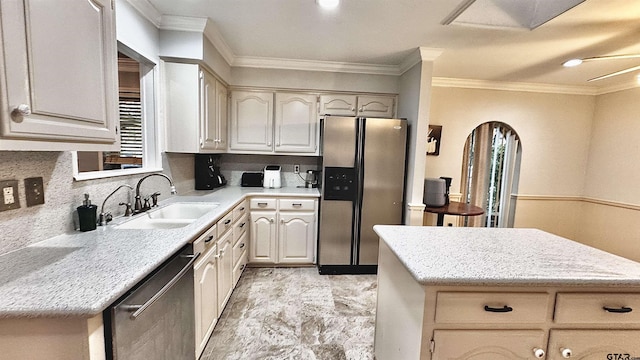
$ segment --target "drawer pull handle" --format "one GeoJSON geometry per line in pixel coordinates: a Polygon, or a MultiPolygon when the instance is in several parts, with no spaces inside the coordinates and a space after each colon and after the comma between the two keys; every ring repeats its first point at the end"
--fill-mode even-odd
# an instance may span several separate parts
{"type": "Polygon", "coordinates": [[[269,204],[265,202],[260,202],[259,201],[258,206],[266,206],[269,204]]]}
{"type": "Polygon", "coordinates": [[[535,357],[538,358],[543,358],[545,355],[545,351],[542,349],[538,348],[534,348],[533,351],[535,357]]]}
{"type": "Polygon", "coordinates": [[[240,243],[242,244],[238,247],[241,249],[245,247],[245,243],[240,243]]]}
{"type": "Polygon", "coordinates": [[[485,305],[484,308],[484,310],[488,312],[505,313],[513,311],[513,308],[509,306],[506,305],[500,308],[492,307],[485,305]]]}
{"type": "Polygon", "coordinates": [[[604,310],[611,313],[627,313],[632,312],[633,309],[629,307],[625,307],[625,306],[618,308],[613,308],[605,306],[603,306],[603,310],[604,310]]]}
{"type": "Polygon", "coordinates": [[[296,207],[300,207],[303,205],[300,203],[293,203],[292,206],[296,207]]]}
{"type": "Polygon", "coordinates": [[[246,224],[247,223],[243,223],[238,226],[241,228],[243,228],[246,224]]]}
{"type": "Polygon", "coordinates": [[[238,210],[240,211],[244,211],[245,209],[245,207],[242,207],[238,210]]]}
{"type": "Polygon", "coordinates": [[[212,235],[208,237],[204,242],[204,243],[208,243],[213,240],[214,236],[212,235]]]}
{"type": "Polygon", "coordinates": [[[227,225],[231,223],[231,219],[229,219],[225,221],[224,224],[225,225],[227,225]]]}

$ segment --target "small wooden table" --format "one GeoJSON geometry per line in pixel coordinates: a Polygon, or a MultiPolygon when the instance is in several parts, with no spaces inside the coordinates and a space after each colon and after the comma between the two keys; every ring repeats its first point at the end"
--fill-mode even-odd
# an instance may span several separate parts
{"type": "Polygon", "coordinates": [[[437,213],[437,226],[443,226],[444,222],[444,215],[471,216],[476,216],[481,215],[485,212],[483,209],[477,206],[455,201],[450,201],[450,203],[440,207],[431,207],[427,206],[424,211],[430,213],[437,213]]]}

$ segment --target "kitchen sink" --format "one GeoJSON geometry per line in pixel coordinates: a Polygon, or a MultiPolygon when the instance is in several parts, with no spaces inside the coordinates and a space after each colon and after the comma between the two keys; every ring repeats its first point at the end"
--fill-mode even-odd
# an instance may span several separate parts
{"type": "Polygon", "coordinates": [[[184,227],[190,224],[205,214],[219,206],[219,203],[173,203],[154,210],[149,211],[138,216],[133,219],[116,226],[119,229],[168,229],[184,227]]]}
{"type": "Polygon", "coordinates": [[[147,215],[152,219],[196,219],[202,216],[208,212],[216,208],[221,204],[218,203],[173,203],[151,211],[147,212],[147,215]]]}

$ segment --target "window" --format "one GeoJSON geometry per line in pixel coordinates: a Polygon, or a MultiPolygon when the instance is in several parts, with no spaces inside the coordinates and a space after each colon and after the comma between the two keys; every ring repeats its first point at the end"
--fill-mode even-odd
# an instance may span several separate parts
{"type": "Polygon", "coordinates": [[[78,151],[74,157],[75,169],[74,175],[76,180],[81,180],[157,171],[161,170],[156,143],[155,104],[154,98],[155,70],[155,64],[119,43],[118,62],[119,102],[119,119],[120,151],[112,152],[98,152],[78,151]]]}
{"type": "Polygon", "coordinates": [[[509,125],[499,122],[487,122],[474,129],[467,139],[463,156],[461,192],[463,193],[462,201],[484,208],[485,212],[482,216],[465,218],[465,226],[504,227],[513,227],[516,200],[513,194],[517,192],[521,153],[521,147],[520,140],[517,134],[509,125]]]}

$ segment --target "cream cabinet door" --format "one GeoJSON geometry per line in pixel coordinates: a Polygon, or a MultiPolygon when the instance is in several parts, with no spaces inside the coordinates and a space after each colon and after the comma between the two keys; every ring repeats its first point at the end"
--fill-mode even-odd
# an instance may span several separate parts
{"type": "Polygon", "coordinates": [[[536,351],[544,357],[544,349],[546,349],[545,332],[541,330],[435,330],[434,335],[434,349],[432,360],[446,360],[450,359],[463,360],[502,360],[537,359],[536,351]]]}
{"type": "Polygon", "coordinates": [[[55,140],[66,142],[99,144],[104,146],[95,148],[119,150],[117,90],[117,59],[115,21],[115,14],[112,0],[66,0],[63,5],[56,1],[9,0],[0,2],[2,47],[0,57],[0,88],[2,108],[0,113],[1,125],[1,136],[6,139],[55,140]]]}
{"type": "Polygon", "coordinates": [[[231,98],[230,144],[230,150],[266,152],[273,152],[273,92],[267,92],[233,91],[231,98]]]}
{"type": "Polygon", "coordinates": [[[218,81],[216,81],[216,90],[215,121],[217,129],[216,134],[216,150],[225,151],[228,147],[228,133],[227,129],[228,115],[228,91],[225,85],[218,81]]]}
{"type": "Polygon", "coordinates": [[[391,96],[358,96],[357,103],[357,115],[364,117],[393,118],[395,114],[394,109],[395,98],[391,96]]]}
{"type": "Polygon", "coordinates": [[[217,249],[214,247],[208,251],[200,261],[194,266],[194,290],[196,334],[196,358],[198,358],[204,349],[217,321],[218,316],[217,285],[217,249]]]}
{"type": "Polygon", "coordinates": [[[217,88],[216,84],[217,82],[213,75],[206,71],[200,70],[200,92],[201,100],[200,109],[201,113],[199,118],[199,122],[201,127],[201,134],[200,145],[201,149],[210,150],[216,150],[218,141],[217,105],[218,100],[216,92],[217,88]]]}
{"type": "Polygon", "coordinates": [[[320,115],[345,116],[356,116],[357,95],[322,95],[320,98],[320,115]]]}
{"type": "Polygon", "coordinates": [[[233,287],[232,283],[233,269],[232,238],[233,240],[232,231],[228,231],[223,237],[218,240],[217,249],[218,249],[217,278],[217,286],[218,294],[217,298],[218,304],[218,313],[221,314],[230,297],[233,287]]]}
{"type": "Polygon", "coordinates": [[[275,98],[275,152],[300,153],[315,153],[317,150],[317,137],[319,124],[318,119],[317,95],[306,94],[284,93],[276,93],[275,98]]]}
{"type": "Polygon", "coordinates": [[[275,263],[277,259],[276,217],[277,215],[276,211],[252,211],[250,214],[250,221],[251,225],[250,232],[249,256],[248,261],[251,263],[275,263]]]}
{"type": "Polygon", "coordinates": [[[313,259],[315,238],[315,213],[280,212],[279,217],[278,246],[278,259],[279,263],[313,263],[313,259]]]}
{"type": "Polygon", "coordinates": [[[640,358],[640,330],[551,330],[547,359],[561,359],[572,358],[584,360],[601,360],[605,359],[622,360],[640,358]]]}

